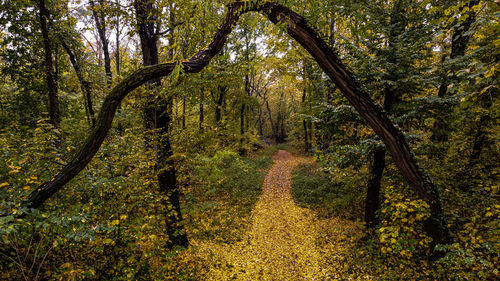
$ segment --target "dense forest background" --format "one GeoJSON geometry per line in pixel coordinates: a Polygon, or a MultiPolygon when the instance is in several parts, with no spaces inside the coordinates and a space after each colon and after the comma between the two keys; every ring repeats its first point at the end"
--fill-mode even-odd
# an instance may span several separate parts
{"type": "MultiPolygon", "coordinates": [[[[351,222],[346,240],[352,250],[333,262],[343,278],[493,280],[499,278],[500,205],[499,200],[500,127],[499,120],[500,2],[491,0],[275,1],[302,16],[307,22],[331,60],[353,73],[355,95],[368,94],[401,138],[395,141],[372,126],[379,121],[366,119],[373,110],[360,110],[343,88],[325,68],[320,60],[290,33],[304,27],[292,16],[272,20],[273,13],[259,10],[267,1],[246,1],[238,21],[231,24],[232,31],[216,52],[212,47],[232,12],[231,1],[171,0],[0,0],[0,280],[201,280],[214,261],[195,254],[199,241],[228,244],[241,240],[273,156],[280,148],[316,159],[300,164],[293,172],[292,194],[296,203],[315,212],[319,218],[341,218],[351,222]],[[164,65],[164,75],[146,76],[158,64],[164,65]],[[408,153],[399,155],[392,149],[394,142],[408,148],[408,153]],[[421,176],[416,184],[408,179],[409,172],[421,176]],[[208,57],[207,66],[192,63],[208,57]],[[403,160],[418,164],[408,168],[403,160]]],[[[327,231],[321,239],[334,239],[327,231]]]]}

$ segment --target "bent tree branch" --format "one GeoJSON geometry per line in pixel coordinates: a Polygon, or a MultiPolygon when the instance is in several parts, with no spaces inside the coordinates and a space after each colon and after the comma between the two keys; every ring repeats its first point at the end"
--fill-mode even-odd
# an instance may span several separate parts
{"type": "MultiPolygon", "coordinates": [[[[193,73],[201,71],[217,53],[221,51],[226,39],[242,14],[253,11],[261,13],[274,23],[286,29],[287,33],[305,48],[341,91],[342,93],[383,141],[399,170],[415,193],[430,205],[431,217],[425,223],[426,233],[437,243],[450,243],[450,238],[437,188],[426,174],[418,165],[401,131],[394,125],[383,111],[363,89],[353,75],[316,31],[308,25],[307,21],[301,16],[278,3],[263,1],[251,1],[249,2],[235,2],[228,5],[228,11],[225,19],[215,34],[212,43],[205,49],[200,51],[187,61],[178,65],[187,73],[193,73]]],[[[170,63],[146,67],[134,72],[113,88],[106,97],[99,113],[96,124],[91,133],[72,161],[68,164],[50,181],[40,186],[31,193],[27,203],[28,207],[37,208],[58,191],[87,165],[98,150],[110,128],[117,108],[120,103],[128,93],[152,79],[168,76],[177,65],[170,63]]]]}

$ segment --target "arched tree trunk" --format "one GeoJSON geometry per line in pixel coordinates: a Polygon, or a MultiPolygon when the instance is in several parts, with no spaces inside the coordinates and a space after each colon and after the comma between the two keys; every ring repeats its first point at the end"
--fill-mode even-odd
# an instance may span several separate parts
{"type": "MultiPolygon", "coordinates": [[[[451,239],[446,223],[437,187],[433,183],[430,178],[417,163],[401,131],[397,129],[380,107],[376,105],[352,74],[333,51],[314,29],[309,26],[305,18],[292,11],[279,3],[259,1],[250,2],[235,2],[229,5],[225,20],[217,31],[211,44],[205,49],[200,51],[187,61],[180,63],[185,73],[192,73],[201,71],[217,53],[221,51],[228,36],[242,14],[253,11],[261,13],[274,23],[284,27],[289,35],[299,42],[313,57],[319,65],[338,87],[342,93],[383,141],[402,175],[418,197],[427,202],[430,206],[431,216],[425,223],[425,230],[435,243],[449,243],[451,239]]],[[[87,165],[98,150],[111,126],[118,105],[129,92],[150,80],[155,79],[169,75],[176,66],[172,63],[145,67],[133,73],[116,85],[106,97],[100,111],[96,125],[82,147],[71,162],[65,166],[59,174],[52,180],[40,186],[32,192],[28,200],[28,206],[35,208],[42,204],[74,177],[87,165]]]]}

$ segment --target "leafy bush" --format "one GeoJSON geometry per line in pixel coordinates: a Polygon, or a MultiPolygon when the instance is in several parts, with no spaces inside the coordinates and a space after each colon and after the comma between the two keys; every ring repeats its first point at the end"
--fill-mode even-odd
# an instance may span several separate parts
{"type": "Polygon", "coordinates": [[[315,164],[307,163],[299,165],[293,173],[292,182],[292,193],[295,199],[300,205],[310,207],[319,213],[318,215],[328,217],[334,215],[342,216],[352,218],[359,218],[361,209],[359,193],[350,188],[351,186],[349,182],[338,182],[328,173],[320,169],[315,164]]]}

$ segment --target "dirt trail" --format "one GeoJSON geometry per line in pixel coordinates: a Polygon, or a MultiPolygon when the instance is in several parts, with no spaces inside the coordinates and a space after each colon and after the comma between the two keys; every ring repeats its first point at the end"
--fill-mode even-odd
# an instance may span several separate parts
{"type": "Polygon", "coordinates": [[[252,224],[246,237],[243,241],[230,245],[200,245],[201,253],[204,249],[211,249],[209,254],[214,263],[211,267],[209,276],[205,276],[207,280],[322,280],[337,279],[333,271],[336,271],[335,266],[339,262],[336,257],[342,259],[341,254],[347,250],[338,244],[349,238],[344,235],[339,235],[339,241],[332,241],[327,244],[318,243],[318,236],[324,227],[340,229],[336,224],[340,220],[329,221],[327,226],[319,221],[312,211],[298,206],[294,203],[290,190],[291,186],[291,171],[305,158],[296,158],[288,152],[281,150],[273,158],[275,162],[269,171],[264,181],[263,192],[252,213],[252,224]]]}

